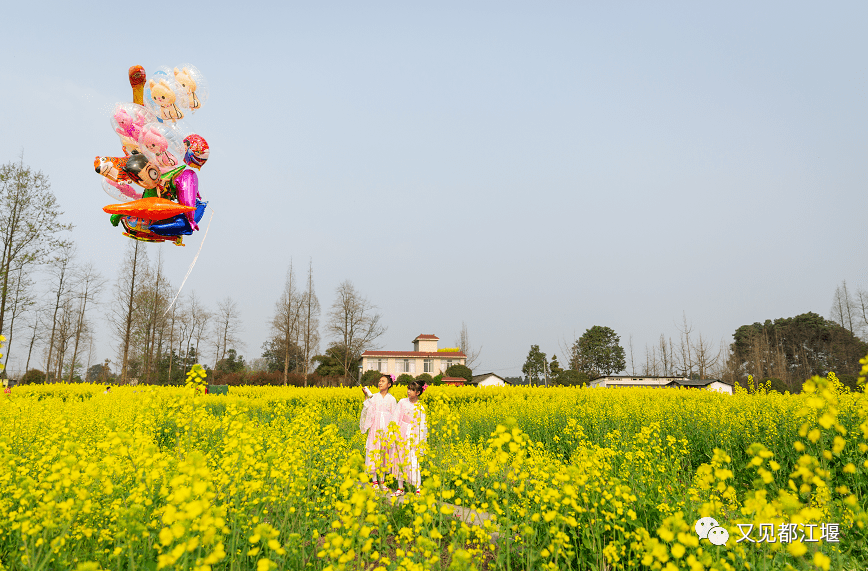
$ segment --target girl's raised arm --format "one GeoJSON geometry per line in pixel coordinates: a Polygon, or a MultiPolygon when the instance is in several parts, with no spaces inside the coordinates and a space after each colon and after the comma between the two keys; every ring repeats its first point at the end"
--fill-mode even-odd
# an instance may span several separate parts
{"type": "Polygon", "coordinates": [[[370,392],[366,390],[366,387],[361,387],[366,391],[366,395],[361,412],[360,419],[360,430],[363,434],[369,429],[373,421],[372,404],[372,396],[370,392]]]}

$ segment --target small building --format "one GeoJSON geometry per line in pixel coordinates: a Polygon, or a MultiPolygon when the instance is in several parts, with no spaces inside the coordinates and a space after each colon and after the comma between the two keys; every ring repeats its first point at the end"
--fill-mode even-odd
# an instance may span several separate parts
{"type": "Polygon", "coordinates": [[[713,379],[691,380],[687,380],[680,380],[674,381],[668,386],[673,387],[696,388],[729,394],[733,394],[733,386],[718,379],[713,379]]]}
{"type": "Polygon", "coordinates": [[[363,371],[374,370],[397,376],[406,373],[415,377],[423,373],[428,373],[434,376],[444,372],[451,366],[457,364],[465,365],[466,359],[465,353],[455,348],[438,349],[439,338],[432,334],[421,334],[413,340],[413,351],[389,351],[373,350],[365,351],[361,357],[361,364],[363,371]]]}
{"type": "Polygon", "coordinates": [[[467,382],[465,378],[461,377],[446,377],[442,377],[442,381],[444,385],[453,386],[464,386],[467,382]]]}
{"type": "Polygon", "coordinates": [[[492,372],[484,374],[476,375],[473,376],[471,381],[473,385],[477,387],[500,386],[505,386],[511,384],[508,380],[492,372]]]}
{"type": "Polygon", "coordinates": [[[732,386],[718,379],[710,379],[694,380],[681,376],[646,376],[611,375],[597,378],[588,383],[590,388],[597,388],[632,387],[661,388],[674,388],[678,387],[691,388],[698,388],[732,394],[733,390],[732,386]]]}

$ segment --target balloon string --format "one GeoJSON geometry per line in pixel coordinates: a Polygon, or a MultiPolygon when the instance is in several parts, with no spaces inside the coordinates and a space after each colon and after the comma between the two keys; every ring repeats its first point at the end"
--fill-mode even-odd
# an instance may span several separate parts
{"type": "Polygon", "coordinates": [[[172,301],[164,312],[163,318],[173,306],[193,269],[204,244],[212,219],[213,221],[214,210],[212,209],[208,224],[207,226],[198,250],[178,291],[172,301]]]}

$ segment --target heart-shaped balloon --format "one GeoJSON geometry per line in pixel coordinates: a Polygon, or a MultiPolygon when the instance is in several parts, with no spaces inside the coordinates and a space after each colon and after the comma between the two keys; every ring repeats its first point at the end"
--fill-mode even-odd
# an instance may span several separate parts
{"type": "MultiPolygon", "coordinates": [[[[177,190],[178,202],[183,205],[195,207],[198,194],[198,178],[195,172],[187,168],[174,179],[174,183],[177,190]]],[[[185,215],[190,223],[191,228],[198,231],[198,227],[194,219],[193,212],[187,212],[185,215]]]]}

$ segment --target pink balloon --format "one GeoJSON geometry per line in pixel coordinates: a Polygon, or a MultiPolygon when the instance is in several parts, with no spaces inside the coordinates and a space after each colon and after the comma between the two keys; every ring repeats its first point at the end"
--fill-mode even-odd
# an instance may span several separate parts
{"type": "MultiPolygon", "coordinates": [[[[196,207],[196,199],[199,195],[198,190],[198,178],[195,172],[190,169],[186,169],[174,179],[174,183],[178,192],[178,202],[183,205],[196,207]]],[[[184,213],[190,223],[192,230],[198,230],[198,227],[194,219],[193,215],[195,211],[184,213]]]]}

